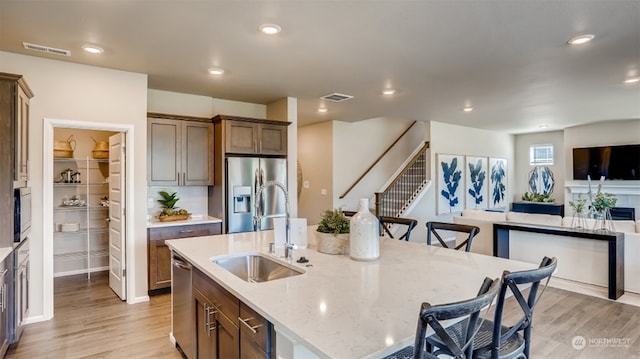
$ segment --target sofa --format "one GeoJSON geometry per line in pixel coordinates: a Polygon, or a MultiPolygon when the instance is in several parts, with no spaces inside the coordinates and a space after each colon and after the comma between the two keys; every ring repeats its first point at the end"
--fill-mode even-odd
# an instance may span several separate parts
{"type": "MultiPolygon", "coordinates": [[[[606,285],[606,277],[603,271],[596,272],[602,267],[585,264],[591,261],[607,261],[605,243],[581,242],[567,238],[567,245],[560,249],[554,247],[559,242],[551,238],[539,236],[532,240],[532,235],[519,234],[519,237],[527,237],[526,242],[517,243],[518,236],[511,236],[517,239],[511,249],[511,258],[536,263],[541,259],[540,255],[559,256],[558,277],[600,285],[606,285]],[[584,252],[578,252],[584,248],[584,252]],[[547,253],[552,251],[557,253],[547,253]],[[562,261],[564,255],[564,263],[562,261]]],[[[572,228],[574,217],[563,217],[556,215],[536,214],[516,212],[492,212],[481,210],[464,210],[461,215],[453,217],[454,223],[473,225],[479,227],[480,231],[473,240],[471,251],[487,255],[493,255],[493,223],[500,222],[508,222],[572,228]]],[[[640,221],[622,220],[616,220],[614,223],[615,231],[624,233],[624,263],[625,291],[636,293],[640,293],[640,221]]],[[[593,228],[595,223],[593,219],[586,219],[586,228],[593,228]]]]}

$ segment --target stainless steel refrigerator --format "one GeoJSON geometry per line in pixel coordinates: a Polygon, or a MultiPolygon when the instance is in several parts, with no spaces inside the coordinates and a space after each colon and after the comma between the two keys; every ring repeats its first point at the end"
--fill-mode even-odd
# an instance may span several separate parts
{"type": "Polygon", "coordinates": [[[286,198],[284,192],[276,186],[271,186],[264,189],[259,202],[259,210],[262,214],[260,223],[254,223],[254,217],[256,213],[256,192],[260,185],[268,181],[278,181],[286,187],[287,183],[287,161],[283,158],[237,157],[226,157],[226,184],[227,192],[226,196],[227,206],[227,233],[232,233],[271,229],[273,228],[273,218],[286,216],[285,202],[286,198]]]}

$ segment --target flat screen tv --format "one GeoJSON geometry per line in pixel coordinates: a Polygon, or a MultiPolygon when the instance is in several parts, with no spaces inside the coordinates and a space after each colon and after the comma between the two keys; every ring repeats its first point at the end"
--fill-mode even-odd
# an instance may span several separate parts
{"type": "Polygon", "coordinates": [[[640,144],[635,144],[631,145],[605,146],[598,147],[578,148],[573,148],[573,180],[586,180],[588,175],[594,180],[599,180],[602,175],[609,180],[640,180],[640,144]]]}

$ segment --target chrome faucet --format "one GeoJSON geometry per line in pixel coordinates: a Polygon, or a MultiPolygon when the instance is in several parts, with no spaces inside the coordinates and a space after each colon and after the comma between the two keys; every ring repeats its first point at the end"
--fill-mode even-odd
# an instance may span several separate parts
{"type": "Polygon", "coordinates": [[[260,223],[262,216],[260,208],[261,201],[260,201],[262,193],[267,187],[278,187],[283,191],[285,198],[285,257],[288,259],[292,259],[293,253],[295,246],[291,241],[290,234],[290,224],[289,197],[287,189],[281,182],[275,181],[267,181],[260,186],[256,191],[255,204],[254,227],[256,231],[260,230],[260,223]]]}

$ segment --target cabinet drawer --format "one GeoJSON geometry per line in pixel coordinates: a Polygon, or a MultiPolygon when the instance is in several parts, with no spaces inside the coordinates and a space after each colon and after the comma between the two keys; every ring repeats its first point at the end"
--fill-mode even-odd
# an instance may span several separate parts
{"type": "Polygon", "coordinates": [[[268,321],[263,317],[245,304],[241,302],[240,305],[240,309],[239,326],[242,333],[242,337],[248,337],[259,346],[262,350],[267,351],[267,333],[270,327],[268,321]],[[244,324],[240,322],[242,320],[244,324]]]}
{"type": "Polygon", "coordinates": [[[193,286],[205,295],[218,310],[230,319],[235,322],[235,318],[237,318],[239,314],[239,302],[237,298],[219,285],[200,271],[194,268],[193,273],[193,286]]]}
{"type": "Polygon", "coordinates": [[[246,336],[243,331],[240,337],[240,358],[243,359],[265,358],[269,358],[268,354],[254,342],[246,336]]]}
{"type": "Polygon", "coordinates": [[[221,223],[211,223],[209,224],[201,224],[185,225],[165,227],[155,228],[149,228],[149,240],[159,240],[203,236],[221,234],[221,223]]]}

